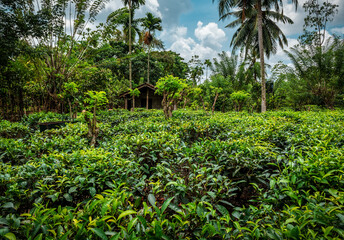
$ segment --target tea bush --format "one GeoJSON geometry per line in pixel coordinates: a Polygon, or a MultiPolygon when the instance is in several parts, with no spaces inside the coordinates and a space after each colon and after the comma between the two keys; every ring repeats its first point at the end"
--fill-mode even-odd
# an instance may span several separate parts
{"type": "Polygon", "coordinates": [[[0,122],[0,232],[0,236],[5,239],[344,239],[344,233],[344,113],[340,111],[300,112],[269,112],[264,114],[240,113],[217,113],[213,115],[199,111],[175,111],[172,118],[166,119],[161,111],[153,110],[132,112],[120,110],[98,112],[99,134],[95,147],[89,147],[87,123],[80,119],[61,128],[41,132],[32,128],[35,123],[49,119],[65,119],[61,114],[41,113],[30,116],[18,123],[0,122]]]}

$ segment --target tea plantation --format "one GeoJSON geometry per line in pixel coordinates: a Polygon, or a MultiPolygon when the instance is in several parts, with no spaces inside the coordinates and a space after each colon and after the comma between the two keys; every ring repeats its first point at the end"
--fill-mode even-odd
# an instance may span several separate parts
{"type": "Polygon", "coordinates": [[[18,123],[0,121],[0,238],[7,239],[206,239],[344,239],[344,112],[338,111],[314,112],[271,112],[263,114],[235,113],[217,113],[213,116],[203,112],[174,111],[172,119],[166,120],[161,111],[130,112],[126,111],[105,111],[98,115],[99,136],[95,147],[91,147],[87,134],[87,124],[81,119],[62,128],[40,132],[37,128],[37,122],[61,120],[66,116],[50,113],[39,113],[30,115],[18,123]]]}

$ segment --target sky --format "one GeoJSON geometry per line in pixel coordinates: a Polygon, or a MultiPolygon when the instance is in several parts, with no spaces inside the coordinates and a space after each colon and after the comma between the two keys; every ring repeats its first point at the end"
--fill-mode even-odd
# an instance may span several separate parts
{"type": "MultiPolygon", "coordinates": [[[[164,42],[166,50],[171,50],[180,54],[186,61],[190,60],[193,55],[198,55],[201,60],[217,58],[218,53],[225,51],[231,53],[230,41],[236,29],[224,28],[231,20],[219,21],[218,9],[216,4],[217,0],[213,4],[211,0],[146,0],[146,4],[137,11],[137,16],[142,17],[148,11],[162,18],[163,31],[156,35],[164,42]]],[[[284,0],[284,14],[293,20],[295,24],[278,24],[288,39],[288,46],[284,48],[286,50],[298,43],[296,38],[302,33],[304,21],[306,14],[302,7],[303,3],[307,0],[299,0],[299,5],[297,11],[290,0],[284,0]]],[[[328,26],[327,30],[329,34],[333,34],[344,35],[344,0],[331,0],[332,3],[339,5],[338,12],[333,21],[328,26]]],[[[120,0],[110,0],[98,16],[97,21],[105,21],[106,17],[113,11],[123,6],[120,0]]],[[[275,65],[279,60],[287,64],[290,62],[283,49],[279,48],[276,54],[270,57],[267,61],[270,65],[275,65]]]]}

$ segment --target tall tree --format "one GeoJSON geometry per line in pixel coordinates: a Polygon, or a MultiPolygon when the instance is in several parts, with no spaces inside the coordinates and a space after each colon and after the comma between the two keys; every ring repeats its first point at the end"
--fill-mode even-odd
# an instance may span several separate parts
{"type": "Polygon", "coordinates": [[[162,31],[162,24],[161,26],[162,21],[161,18],[157,17],[155,17],[151,12],[147,13],[145,18],[142,19],[142,25],[145,29],[147,31],[145,34],[144,38],[144,42],[148,47],[148,54],[147,73],[147,82],[150,83],[150,55],[151,45],[153,41],[154,37],[154,33],[156,30],[161,31],[162,31]]]}
{"type": "Polygon", "coordinates": [[[0,107],[2,108],[0,115],[4,114],[4,116],[12,116],[16,114],[16,106],[19,106],[19,115],[22,116],[24,112],[24,82],[29,81],[33,74],[26,70],[25,71],[28,60],[26,61],[22,58],[18,59],[20,54],[24,54],[24,50],[31,49],[29,45],[22,40],[31,37],[36,37],[41,36],[44,23],[40,15],[29,11],[31,4],[28,2],[21,0],[14,0],[10,1],[4,0],[0,0],[0,107]]]}
{"type": "MultiPolygon", "coordinates": [[[[258,40],[259,52],[261,68],[261,93],[262,91],[261,111],[264,112],[266,111],[266,85],[265,76],[264,43],[263,20],[263,10],[269,10],[274,7],[278,13],[283,6],[283,0],[217,0],[220,19],[225,19],[228,14],[234,9],[238,9],[242,10],[241,13],[241,19],[243,23],[246,18],[246,14],[254,9],[257,11],[257,16],[256,14],[257,22],[258,40]]],[[[292,0],[296,7],[299,0],[292,0]]],[[[216,0],[211,0],[214,2],[216,0]]]]}
{"type": "Polygon", "coordinates": [[[206,67],[206,81],[208,78],[208,71],[209,67],[213,66],[212,65],[212,62],[208,59],[207,58],[204,62],[204,64],[206,67]]]}
{"type": "Polygon", "coordinates": [[[304,33],[300,36],[299,40],[304,44],[309,44],[307,45],[313,44],[320,48],[324,43],[326,38],[325,33],[326,35],[326,28],[328,23],[332,21],[336,13],[338,13],[338,5],[329,2],[328,0],[323,2],[321,6],[318,0],[308,0],[304,3],[303,7],[307,13],[307,15],[304,20],[303,31],[304,33]]]}
{"type": "Polygon", "coordinates": [[[190,69],[189,75],[193,83],[193,87],[194,86],[198,85],[204,72],[203,69],[204,69],[203,64],[203,63],[200,59],[198,55],[194,55],[188,63],[189,65],[189,71],[190,69]]]}
{"type": "Polygon", "coordinates": [[[213,64],[210,68],[215,76],[216,75],[218,74],[221,75],[225,78],[227,78],[235,76],[238,69],[238,58],[235,56],[230,56],[225,52],[223,51],[222,53],[218,53],[218,58],[214,58],[213,60],[213,64]]]}
{"type": "Polygon", "coordinates": [[[218,58],[214,58],[213,63],[214,64],[210,67],[214,75],[220,75],[224,77],[224,79],[230,83],[231,87],[235,90],[242,90],[242,89],[244,85],[250,83],[246,80],[249,79],[246,77],[247,71],[246,71],[244,62],[240,63],[237,56],[230,56],[225,52],[223,52],[218,54],[218,58]]]}
{"type": "Polygon", "coordinates": [[[287,52],[295,67],[296,72],[300,78],[307,83],[307,90],[318,100],[312,103],[324,105],[330,108],[333,108],[335,97],[341,87],[342,72],[337,70],[342,69],[342,64],[338,64],[338,57],[343,54],[338,54],[343,45],[343,41],[335,38],[326,41],[326,29],[329,22],[333,21],[335,15],[338,11],[338,5],[323,0],[321,5],[318,0],[307,0],[303,6],[307,15],[304,20],[303,33],[299,38],[300,45],[292,48],[290,52],[287,52]]]}
{"type": "MultiPolygon", "coordinates": [[[[233,53],[240,48],[244,53],[245,59],[249,54],[254,55],[259,52],[258,22],[257,13],[258,15],[257,9],[253,8],[245,13],[246,18],[243,22],[242,17],[242,9],[238,11],[228,13],[226,17],[234,16],[236,19],[225,27],[230,28],[239,27],[234,34],[231,43],[233,53]]],[[[263,30],[264,34],[263,39],[264,49],[265,55],[269,58],[271,54],[275,54],[278,46],[283,47],[288,44],[286,36],[284,34],[277,24],[278,21],[285,23],[292,24],[293,22],[290,18],[286,16],[282,13],[269,10],[263,10],[263,30]]]]}
{"type": "MultiPolygon", "coordinates": [[[[126,6],[128,6],[129,14],[129,54],[131,58],[132,49],[131,30],[132,23],[131,20],[131,9],[133,8],[137,8],[141,5],[143,5],[145,4],[145,0],[122,0],[123,4],[126,6]]],[[[129,79],[130,89],[132,89],[132,62],[130,58],[129,60],[129,79]]],[[[135,108],[134,104],[135,100],[135,98],[133,95],[133,108],[135,108]]]]}
{"type": "MultiPolygon", "coordinates": [[[[85,53],[94,42],[95,35],[89,34],[87,27],[88,23],[92,23],[99,12],[104,6],[106,0],[92,0],[88,1],[82,0],[17,0],[13,1],[1,0],[0,5],[0,18],[5,17],[8,19],[17,19],[7,26],[12,26],[13,32],[18,36],[21,43],[26,46],[26,50],[30,48],[29,61],[35,65],[35,71],[38,72],[43,81],[46,91],[49,95],[43,102],[49,103],[51,107],[55,108],[59,106],[60,100],[58,96],[62,89],[63,83],[69,80],[80,68],[80,64],[85,58],[85,53]]],[[[15,38],[3,38],[0,36],[1,40],[11,41],[15,38]]],[[[7,32],[8,28],[3,33],[0,29],[0,35],[7,32]]],[[[14,51],[23,53],[25,51],[14,51]]],[[[15,60],[12,55],[12,60],[15,60]]]]}
{"type": "Polygon", "coordinates": [[[107,25],[111,25],[112,26],[111,30],[118,29],[118,27],[122,27],[122,31],[121,35],[119,39],[117,37],[117,40],[124,41],[128,44],[130,40],[132,44],[135,40],[136,36],[140,37],[141,33],[141,29],[139,27],[142,23],[142,19],[135,19],[135,8],[131,8],[131,14],[129,14],[129,10],[126,7],[118,9],[117,10],[109,14],[107,18],[107,25]],[[131,27],[129,26],[129,22],[131,22],[131,27]],[[129,34],[131,38],[131,39],[129,39],[129,34]],[[129,15],[130,17],[132,19],[129,19],[129,15]]]}

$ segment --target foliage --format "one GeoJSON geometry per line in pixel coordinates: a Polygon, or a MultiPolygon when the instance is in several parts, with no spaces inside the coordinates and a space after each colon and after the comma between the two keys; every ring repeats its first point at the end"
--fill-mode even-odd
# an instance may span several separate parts
{"type": "Polygon", "coordinates": [[[58,1],[30,1],[14,0],[16,1],[2,1],[0,16],[2,20],[1,25],[2,42],[0,51],[5,51],[3,55],[4,59],[0,69],[0,99],[1,117],[12,120],[18,120],[25,114],[38,111],[75,112],[80,99],[88,91],[106,91],[111,109],[124,104],[116,97],[125,91],[131,83],[133,89],[149,77],[150,83],[154,85],[160,77],[172,74],[184,79],[188,73],[188,66],[177,53],[169,51],[155,51],[150,54],[150,48],[157,46],[158,41],[152,41],[148,50],[142,45],[143,31],[149,30],[154,35],[154,29],[161,30],[161,21],[149,13],[145,18],[135,19],[133,13],[143,1],[126,1],[125,4],[132,4],[131,12],[126,8],[121,9],[109,15],[107,24],[101,23],[93,30],[87,29],[87,24],[95,20],[95,17],[106,1],[72,1],[68,0],[58,1]],[[129,14],[132,27],[138,33],[139,41],[135,45],[130,44],[133,53],[128,55],[129,47],[127,42],[129,25],[129,14]],[[64,92],[66,84],[72,82],[77,83],[79,92],[76,97],[66,96],[64,92]],[[8,44],[13,51],[9,52],[5,48],[8,44]],[[133,80],[129,82],[128,75],[131,75],[133,80]],[[6,27],[14,25],[13,30],[6,27]],[[149,66],[147,69],[147,58],[149,58],[149,66]],[[132,70],[127,68],[131,62],[132,70]]]}
{"type": "Polygon", "coordinates": [[[166,118],[171,118],[172,116],[172,112],[177,104],[183,99],[183,95],[186,93],[185,91],[188,86],[185,79],[180,79],[180,78],[171,75],[164,77],[159,79],[159,80],[156,85],[156,93],[163,96],[162,104],[164,112],[166,118]]]}
{"type": "Polygon", "coordinates": [[[339,91],[343,91],[343,76],[344,70],[343,55],[344,43],[342,39],[330,39],[325,46],[319,48],[315,46],[305,47],[297,46],[291,49],[291,52],[287,53],[292,62],[296,71],[295,72],[298,78],[297,81],[305,87],[302,90],[304,94],[309,94],[311,97],[307,102],[330,108],[334,107],[336,96],[339,91]]]}
{"type": "MultiPolygon", "coordinates": [[[[129,33],[130,29],[129,24],[129,12],[128,8],[124,7],[123,7],[111,13],[107,18],[107,24],[116,29],[120,26],[122,26],[123,31],[124,32],[120,33],[120,37],[116,40],[124,40],[127,44],[129,41],[129,33]]],[[[142,19],[135,19],[135,10],[137,9],[131,9],[131,15],[130,13],[131,21],[131,41],[135,43],[136,36],[140,36],[140,40],[142,43],[141,32],[141,31],[139,27],[142,22],[142,19]]],[[[113,32],[109,32],[109,34],[114,34],[113,32]]]]}
{"type": "Polygon", "coordinates": [[[201,80],[201,78],[204,72],[203,71],[204,68],[203,65],[202,61],[200,60],[198,55],[194,55],[189,62],[189,70],[190,68],[189,74],[189,78],[191,79],[193,86],[195,86],[199,84],[201,80]]]}
{"type": "Polygon", "coordinates": [[[307,45],[311,45],[313,44],[318,47],[321,47],[325,43],[326,35],[326,27],[329,22],[333,21],[335,14],[338,13],[338,5],[332,3],[327,1],[322,2],[322,5],[320,5],[318,0],[307,0],[303,5],[303,7],[307,13],[307,15],[304,20],[303,33],[299,38],[300,42],[307,45]]]}
{"type": "Polygon", "coordinates": [[[184,60],[180,55],[180,54],[170,51],[163,51],[161,52],[153,52],[151,56],[155,57],[160,64],[161,66],[162,76],[172,75],[176,77],[178,77],[182,79],[186,79],[189,69],[188,64],[183,61],[184,60]]]}
{"type": "Polygon", "coordinates": [[[140,91],[136,88],[134,89],[129,89],[129,92],[130,96],[137,97],[140,95],[140,91]]]}
{"type": "Polygon", "coordinates": [[[4,138],[22,138],[28,134],[29,134],[30,130],[29,127],[24,124],[20,123],[12,123],[8,121],[4,120],[3,119],[0,123],[0,136],[4,138]]]}
{"type": "MultiPolygon", "coordinates": [[[[254,8],[247,9],[241,9],[238,11],[231,12],[221,18],[228,18],[233,16],[237,18],[226,26],[228,28],[232,28],[239,27],[234,34],[231,43],[233,54],[240,48],[245,54],[245,59],[249,52],[259,53],[258,29],[257,18],[258,11],[254,8]],[[246,16],[243,22],[243,13],[246,16]]],[[[271,54],[276,54],[277,48],[278,46],[282,48],[287,44],[287,38],[277,24],[277,22],[281,22],[285,24],[293,24],[293,21],[282,13],[269,10],[262,11],[263,17],[263,31],[265,34],[263,35],[264,51],[265,55],[269,58],[271,54]]]]}
{"type": "Polygon", "coordinates": [[[85,107],[91,111],[92,112],[86,111],[84,114],[85,119],[88,125],[88,137],[91,138],[91,146],[94,146],[96,142],[96,139],[99,133],[99,129],[97,126],[96,114],[97,108],[98,108],[108,103],[108,99],[106,97],[106,93],[103,91],[98,92],[94,91],[91,91],[87,92],[87,96],[84,101],[89,105],[85,107]]]}
{"type": "MultiPolygon", "coordinates": [[[[148,12],[143,18],[135,18],[135,11],[146,1],[138,0],[122,0],[126,7],[109,14],[106,23],[101,23],[92,30],[87,27],[89,23],[94,23],[98,14],[108,0],[46,0],[42,1],[0,0],[0,116],[6,120],[16,121],[33,112],[50,111],[61,113],[70,112],[70,118],[78,117],[74,114],[80,110],[82,100],[87,91],[104,91],[109,101],[108,105],[110,109],[124,107],[124,101],[117,97],[126,91],[146,82],[155,85],[158,79],[171,75],[187,80],[189,86],[181,95],[176,97],[174,105],[178,107],[219,111],[223,112],[233,110],[237,107],[229,97],[233,92],[244,91],[251,95],[243,109],[250,111],[259,111],[259,105],[274,109],[292,108],[296,110],[304,110],[306,105],[315,105],[332,109],[344,106],[343,59],[343,38],[334,36],[329,42],[324,41],[324,32],[337,13],[337,5],[327,2],[323,4],[315,0],[307,0],[304,5],[305,11],[309,13],[304,26],[305,37],[299,38],[303,46],[298,46],[290,52],[295,69],[286,74],[278,71],[279,65],[271,72],[275,75],[265,82],[265,71],[264,54],[258,50],[263,49],[266,56],[275,52],[277,46],[286,45],[286,39],[276,22],[291,23],[290,19],[283,14],[282,1],[276,0],[217,0],[221,19],[235,18],[228,26],[235,26],[239,27],[232,41],[234,51],[242,49],[240,57],[222,52],[213,61],[201,59],[197,54],[188,62],[175,52],[163,50],[163,43],[155,37],[154,30],[161,30],[162,23],[160,18],[148,12]],[[77,93],[68,92],[67,88],[70,83],[76,83],[77,93]],[[263,43],[258,35],[264,30],[263,43]],[[222,88],[220,93],[213,90],[217,88],[222,88]],[[204,72],[206,80],[202,82],[204,72]]],[[[134,98],[131,105],[135,107],[134,98]]]]}
{"type": "Polygon", "coordinates": [[[244,105],[250,97],[250,94],[246,92],[240,91],[236,91],[238,92],[234,92],[230,95],[230,99],[235,103],[235,108],[237,111],[241,111],[244,105]]]}
{"type": "Polygon", "coordinates": [[[72,119],[76,118],[76,113],[75,109],[73,113],[73,109],[77,103],[77,97],[76,95],[79,91],[78,86],[75,82],[71,82],[69,83],[65,83],[64,86],[64,90],[61,96],[63,98],[67,99],[69,107],[70,114],[70,118],[72,119]],[[75,115],[74,113],[75,112],[75,115]]]}
{"type": "MultiPolygon", "coordinates": [[[[34,130],[29,134],[0,138],[0,217],[1,226],[0,237],[5,238],[14,236],[18,239],[135,239],[314,239],[343,239],[344,193],[344,160],[343,155],[344,137],[342,133],[344,116],[343,111],[297,112],[270,112],[265,114],[237,113],[216,113],[210,116],[205,112],[187,111],[175,111],[172,118],[165,120],[163,112],[154,110],[135,112],[114,110],[97,112],[100,129],[96,148],[88,148],[87,124],[83,122],[71,123],[62,128],[40,132],[34,130]]],[[[2,129],[29,129],[29,123],[26,119],[20,123],[1,122],[2,129]]]]}
{"type": "MultiPolygon", "coordinates": [[[[253,49],[258,49],[257,53],[259,53],[261,77],[261,112],[266,112],[266,92],[265,69],[265,56],[264,51],[268,53],[273,50],[276,45],[276,39],[280,40],[278,45],[283,46],[282,40],[286,45],[286,40],[283,34],[279,28],[271,19],[272,17],[276,21],[281,21],[284,23],[288,22],[291,23],[291,19],[284,16],[280,11],[283,6],[283,2],[280,0],[268,0],[264,1],[260,0],[217,0],[220,19],[224,20],[235,14],[237,18],[233,23],[228,25],[228,27],[233,27],[240,24],[239,29],[233,37],[238,39],[238,42],[232,41],[236,47],[240,45],[246,48],[250,48],[250,52],[253,49]],[[269,11],[274,8],[276,12],[269,11]],[[273,31],[273,35],[269,33],[273,31]],[[271,18],[269,19],[269,14],[271,18]]],[[[298,0],[292,0],[297,9],[298,0]]]]}

